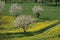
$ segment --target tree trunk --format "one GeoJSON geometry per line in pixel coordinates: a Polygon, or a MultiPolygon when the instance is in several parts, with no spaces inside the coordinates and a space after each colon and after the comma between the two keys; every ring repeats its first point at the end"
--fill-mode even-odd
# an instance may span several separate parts
{"type": "Polygon", "coordinates": [[[17,17],[17,15],[14,16],[17,17]]]}
{"type": "Polygon", "coordinates": [[[24,33],[26,33],[26,31],[25,27],[23,27],[24,33]]]}
{"type": "Polygon", "coordinates": [[[37,18],[41,17],[40,16],[40,13],[39,12],[36,14],[37,18]]]}
{"type": "Polygon", "coordinates": [[[23,2],[23,0],[22,0],[22,4],[23,2]]]}
{"type": "Polygon", "coordinates": [[[35,0],[35,3],[37,3],[37,0],[35,0]]]}
{"type": "Polygon", "coordinates": [[[56,6],[58,2],[57,0],[56,0],[55,0],[56,6]]]}
{"type": "Polygon", "coordinates": [[[26,30],[24,30],[24,33],[26,33],[26,30]]]}
{"type": "Polygon", "coordinates": [[[43,2],[43,0],[42,0],[42,4],[43,2]]]}
{"type": "Polygon", "coordinates": [[[49,2],[53,2],[53,0],[49,0],[49,2]]]}
{"type": "Polygon", "coordinates": [[[30,1],[31,3],[31,0],[30,1]]]}

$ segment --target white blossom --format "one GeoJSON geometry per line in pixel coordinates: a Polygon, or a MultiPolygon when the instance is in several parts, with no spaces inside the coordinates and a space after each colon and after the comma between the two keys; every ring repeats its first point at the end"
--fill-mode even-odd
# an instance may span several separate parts
{"type": "Polygon", "coordinates": [[[12,4],[10,10],[9,8],[9,13],[12,15],[16,15],[20,13],[21,13],[22,9],[22,6],[17,5],[17,3],[13,3],[15,4],[12,4]]]}
{"type": "Polygon", "coordinates": [[[32,9],[34,13],[37,13],[43,11],[43,8],[39,6],[34,6],[32,9]]]}
{"type": "Polygon", "coordinates": [[[0,13],[1,11],[5,5],[5,4],[4,0],[2,3],[0,0],[0,13]]]}
{"type": "Polygon", "coordinates": [[[28,24],[30,24],[35,20],[30,16],[26,15],[22,15],[20,16],[19,16],[15,19],[13,25],[14,23],[15,27],[20,27],[25,29],[25,31],[28,27],[28,24]]]}
{"type": "Polygon", "coordinates": [[[19,16],[15,19],[14,24],[16,26],[21,26],[26,25],[33,22],[34,19],[30,16],[26,15],[22,15],[20,16],[19,16]]]}

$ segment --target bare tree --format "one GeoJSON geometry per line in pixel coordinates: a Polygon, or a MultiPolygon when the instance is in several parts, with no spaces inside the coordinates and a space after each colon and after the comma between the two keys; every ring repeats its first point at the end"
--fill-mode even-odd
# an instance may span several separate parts
{"type": "Polygon", "coordinates": [[[24,32],[26,32],[26,30],[27,30],[29,26],[27,25],[29,25],[35,20],[30,16],[24,15],[20,15],[22,16],[18,16],[14,21],[14,25],[17,27],[19,27],[23,28],[24,32]]]}
{"type": "Polygon", "coordinates": [[[13,4],[12,3],[10,10],[9,8],[9,12],[12,16],[13,15],[17,17],[19,13],[20,14],[22,11],[22,6],[17,5],[17,3],[13,4]]]}
{"type": "Polygon", "coordinates": [[[38,19],[41,14],[41,11],[43,11],[43,8],[39,6],[35,6],[31,9],[34,11],[32,12],[36,14],[36,15],[38,19]]]}

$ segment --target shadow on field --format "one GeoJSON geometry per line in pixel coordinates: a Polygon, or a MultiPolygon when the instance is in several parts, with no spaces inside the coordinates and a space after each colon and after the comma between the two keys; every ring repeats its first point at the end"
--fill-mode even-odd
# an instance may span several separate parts
{"type": "Polygon", "coordinates": [[[51,21],[53,19],[49,18],[41,18],[39,19],[43,21],[41,22],[46,21],[51,21]]]}
{"type": "Polygon", "coordinates": [[[49,18],[39,18],[38,20],[34,21],[34,23],[41,22],[47,21],[51,21],[53,19],[49,18]]]}
{"type": "Polygon", "coordinates": [[[58,25],[58,21],[57,23],[50,25],[40,30],[32,32],[28,32],[24,33],[25,32],[20,33],[22,32],[16,33],[10,33],[0,34],[0,38],[14,38],[18,37],[16,38],[21,37],[32,36],[43,33],[44,32],[51,28],[56,27],[54,26],[58,25]]]}
{"type": "Polygon", "coordinates": [[[44,5],[56,7],[60,7],[60,4],[46,4],[44,5]]]}

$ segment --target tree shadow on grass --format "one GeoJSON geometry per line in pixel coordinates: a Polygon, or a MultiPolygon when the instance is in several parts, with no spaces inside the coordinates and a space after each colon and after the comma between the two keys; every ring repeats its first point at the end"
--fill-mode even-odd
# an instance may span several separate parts
{"type": "Polygon", "coordinates": [[[25,32],[27,33],[22,32],[14,33],[10,33],[0,34],[0,38],[16,38],[21,37],[32,36],[43,33],[44,32],[51,28],[52,28],[59,24],[58,21],[57,23],[50,25],[40,30],[32,32],[25,32]]]}
{"type": "Polygon", "coordinates": [[[51,21],[53,19],[49,18],[41,18],[39,19],[43,21],[41,22],[46,21],[51,21]]]}
{"type": "Polygon", "coordinates": [[[39,18],[38,20],[34,21],[34,23],[41,22],[47,21],[51,21],[53,19],[49,18],[39,18]]]}

